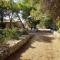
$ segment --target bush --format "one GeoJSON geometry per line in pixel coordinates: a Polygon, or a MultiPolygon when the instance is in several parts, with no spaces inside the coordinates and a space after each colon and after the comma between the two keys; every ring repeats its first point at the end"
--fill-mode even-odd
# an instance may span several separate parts
{"type": "Polygon", "coordinates": [[[3,35],[6,40],[9,39],[11,39],[14,35],[16,33],[16,29],[15,28],[11,29],[7,28],[3,30],[3,35]]]}
{"type": "Polygon", "coordinates": [[[54,25],[52,18],[47,18],[49,19],[45,19],[44,24],[47,29],[53,29],[53,23],[54,25]]]}
{"type": "Polygon", "coordinates": [[[6,29],[1,29],[0,32],[0,43],[1,43],[7,40],[19,40],[19,38],[21,35],[25,35],[28,34],[27,29],[23,29],[22,31],[19,31],[15,28],[10,29],[8,28],[4,28],[6,29]]]}
{"type": "Polygon", "coordinates": [[[56,22],[56,27],[59,32],[60,32],[60,20],[59,18],[56,22]]]}
{"type": "Polygon", "coordinates": [[[0,35],[0,43],[3,43],[4,41],[4,37],[1,33],[0,35]]]}
{"type": "Polygon", "coordinates": [[[42,14],[40,18],[40,22],[39,26],[42,28],[53,29],[54,28],[53,25],[54,23],[52,17],[49,13],[46,13],[42,14]]]}
{"type": "Polygon", "coordinates": [[[33,17],[32,19],[30,18],[29,17],[27,23],[30,28],[35,28],[36,30],[36,26],[40,23],[40,20],[35,20],[33,17]]]}

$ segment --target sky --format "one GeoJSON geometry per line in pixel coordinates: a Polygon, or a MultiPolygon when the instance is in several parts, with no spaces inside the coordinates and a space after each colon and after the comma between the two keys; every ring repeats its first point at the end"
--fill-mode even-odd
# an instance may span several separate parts
{"type": "Polygon", "coordinates": [[[18,2],[18,0],[14,0],[14,2],[18,2]]]}
{"type": "Polygon", "coordinates": [[[19,1],[23,2],[23,0],[14,0],[15,3],[19,1]]]}

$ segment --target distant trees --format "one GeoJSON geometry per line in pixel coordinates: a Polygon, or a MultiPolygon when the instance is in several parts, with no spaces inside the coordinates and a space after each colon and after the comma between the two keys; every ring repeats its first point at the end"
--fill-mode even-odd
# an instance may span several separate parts
{"type": "MultiPolygon", "coordinates": [[[[60,0],[37,0],[39,1],[35,0],[32,0],[32,5],[36,8],[36,12],[35,10],[32,10],[30,14],[32,14],[30,15],[34,17],[34,19],[39,20],[40,20],[43,22],[45,22],[41,20],[44,20],[44,17],[47,15],[51,17],[52,17],[52,19],[54,23],[55,24],[56,23],[56,19],[59,15],[60,18],[60,0]]],[[[41,26],[43,24],[42,22],[41,26]]],[[[55,26],[55,25],[54,25],[54,26],[55,26]]]]}
{"type": "Polygon", "coordinates": [[[45,13],[47,13],[52,14],[50,15],[54,18],[52,19],[56,19],[58,15],[59,17],[60,15],[60,0],[37,0],[39,1],[35,0],[32,0],[32,2],[36,9],[37,8],[37,10],[35,11],[32,10],[31,15],[35,17],[36,15],[36,19],[40,19],[41,15],[45,13]],[[37,6],[38,6],[39,7],[37,7],[37,6]]]}
{"type": "MultiPolygon", "coordinates": [[[[28,18],[26,17],[30,15],[36,20],[43,20],[43,16],[44,17],[47,15],[51,16],[54,20],[55,18],[56,20],[57,16],[60,16],[60,0],[37,0],[39,1],[35,0],[15,0],[17,1],[13,0],[0,0],[0,13],[1,25],[3,25],[3,21],[4,11],[6,10],[10,10],[11,11],[11,15],[13,15],[13,14],[15,11],[19,18],[20,19],[19,15],[18,15],[20,9],[21,10],[23,11],[22,15],[23,13],[23,17],[24,19],[28,18]]],[[[12,16],[9,17],[11,18],[10,21],[11,23],[12,21],[12,16]]],[[[21,21],[22,20],[20,20],[20,21],[21,21]]]]}
{"type": "Polygon", "coordinates": [[[59,15],[60,17],[60,0],[45,0],[44,4],[46,12],[48,10],[51,15],[53,18],[54,19],[56,19],[59,15]]]}

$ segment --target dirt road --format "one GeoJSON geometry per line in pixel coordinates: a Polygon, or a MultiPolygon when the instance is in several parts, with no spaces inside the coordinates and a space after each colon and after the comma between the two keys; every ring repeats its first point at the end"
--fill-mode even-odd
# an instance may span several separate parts
{"type": "Polygon", "coordinates": [[[29,41],[21,48],[15,53],[7,58],[6,60],[60,60],[60,41],[58,40],[53,38],[53,34],[48,32],[40,31],[42,32],[34,33],[35,36],[29,41]]]}

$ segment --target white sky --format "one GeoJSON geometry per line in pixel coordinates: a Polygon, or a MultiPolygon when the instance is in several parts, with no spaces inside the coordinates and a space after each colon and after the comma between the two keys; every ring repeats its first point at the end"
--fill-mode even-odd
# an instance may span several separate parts
{"type": "Polygon", "coordinates": [[[18,0],[14,0],[14,2],[18,2],[18,0]]]}
{"type": "Polygon", "coordinates": [[[19,1],[22,2],[25,0],[14,0],[15,3],[19,1]]]}

